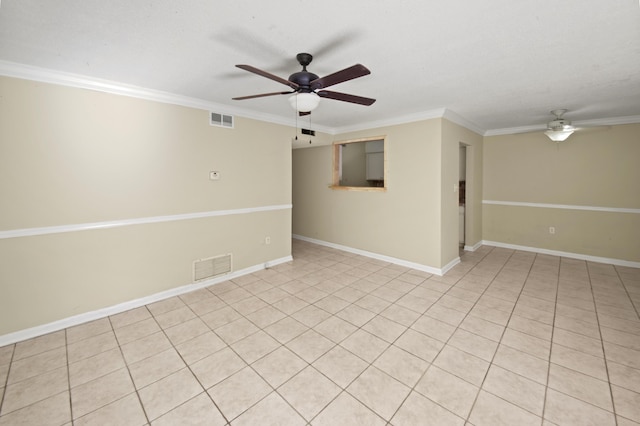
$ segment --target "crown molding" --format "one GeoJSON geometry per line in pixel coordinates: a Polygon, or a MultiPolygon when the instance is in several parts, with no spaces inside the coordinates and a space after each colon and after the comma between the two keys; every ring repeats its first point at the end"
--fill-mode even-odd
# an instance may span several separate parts
{"type": "MultiPolygon", "coordinates": [[[[576,121],[572,120],[572,124],[576,127],[587,127],[606,126],[630,124],[635,124],[640,123],[640,115],[628,116],[576,121]]],[[[547,129],[546,124],[541,124],[537,125],[527,126],[487,130],[483,135],[486,136],[494,136],[516,134],[543,131],[547,129]]]]}
{"type": "Polygon", "coordinates": [[[339,134],[382,127],[405,124],[420,121],[438,118],[444,118],[448,120],[480,135],[484,134],[485,130],[479,126],[447,108],[440,108],[431,110],[380,120],[361,123],[349,126],[340,127],[335,129],[336,134],[339,134]]]}
{"type": "MultiPolygon", "coordinates": [[[[223,113],[296,128],[296,118],[288,119],[279,116],[258,112],[243,108],[220,104],[202,99],[184,96],[170,93],[93,77],[0,60],[0,75],[10,77],[102,92],[152,101],[223,113]]],[[[314,130],[332,135],[387,126],[396,125],[436,118],[446,118],[451,121],[477,133],[484,134],[482,129],[452,111],[445,108],[441,108],[382,120],[365,122],[343,127],[333,127],[325,126],[314,123],[314,130]]]]}
{"type": "MultiPolygon", "coordinates": [[[[37,67],[29,65],[0,60],[0,75],[4,76],[96,91],[164,103],[217,112],[296,128],[296,118],[289,119],[279,116],[213,102],[197,98],[189,97],[93,77],[37,67]]],[[[483,136],[492,136],[525,133],[546,130],[546,124],[486,130],[449,109],[445,108],[440,108],[384,119],[365,122],[339,127],[333,127],[314,124],[314,130],[332,135],[389,126],[405,124],[413,122],[437,118],[444,118],[483,136]]],[[[640,123],[640,116],[616,117],[572,122],[577,127],[585,127],[630,124],[640,123]]]]}
{"type": "Polygon", "coordinates": [[[577,121],[572,121],[572,124],[577,127],[586,127],[603,126],[614,125],[635,124],[640,123],[640,114],[635,116],[628,116],[597,119],[577,121]]]}
{"type": "Polygon", "coordinates": [[[524,126],[508,128],[496,129],[488,130],[484,132],[483,136],[495,136],[502,135],[517,134],[533,132],[546,130],[546,124],[541,124],[543,125],[538,125],[524,126]]]}
{"type": "Polygon", "coordinates": [[[432,110],[409,114],[407,115],[372,121],[334,128],[334,134],[340,134],[383,127],[398,125],[419,121],[437,118],[443,118],[447,108],[440,108],[432,110]]]}
{"type": "Polygon", "coordinates": [[[485,130],[476,124],[466,119],[453,111],[449,109],[445,109],[443,117],[444,118],[469,130],[480,135],[484,135],[485,130]]]}
{"type": "MultiPolygon", "coordinates": [[[[291,127],[296,127],[296,119],[286,119],[276,115],[261,113],[241,108],[216,103],[202,99],[189,97],[117,82],[70,73],[0,60],[0,75],[10,77],[96,91],[186,107],[223,113],[291,127]]],[[[325,126],[314,125],[315,129],[319,131],[333,134],[333,129],[325,126]]]]}

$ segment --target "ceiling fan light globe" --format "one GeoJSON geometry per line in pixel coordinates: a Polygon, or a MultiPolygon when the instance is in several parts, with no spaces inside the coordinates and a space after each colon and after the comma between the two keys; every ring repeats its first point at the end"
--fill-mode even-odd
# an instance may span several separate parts
{"type": "Polygon", "coordinates": [[[299,112],[310,112],[314,110],[319,104],[321,98],[315,93],[298,93],[288,98],[293,109],[299,112]]]}
{"type": "Polygon", "coordinates": [[[574,129],[560,130],[554,130],[550,129],[545,132],[545,135],[549,137],[552,141],[557,142],[561,142],[566,140],[574,131],[574,129]]]}

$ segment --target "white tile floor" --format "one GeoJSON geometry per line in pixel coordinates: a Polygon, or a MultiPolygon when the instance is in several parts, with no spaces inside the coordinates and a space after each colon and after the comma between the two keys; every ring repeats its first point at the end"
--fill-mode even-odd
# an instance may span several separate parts
{"type": "Polygon", "coordinates": [[[574,425],[640,425],[640,270],[488,247],[463,255],[461,264],[442,277],[303,242],[292,242],[295,261],[194,292],[0,349],[0,425],[272,425],[574,425]]]}

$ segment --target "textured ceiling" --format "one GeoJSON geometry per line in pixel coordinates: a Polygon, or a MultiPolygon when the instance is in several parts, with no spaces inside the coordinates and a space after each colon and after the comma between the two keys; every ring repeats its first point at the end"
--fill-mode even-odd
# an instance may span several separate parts
{"type": "Polygon", "coordinates": [[[361,62],[371,70],[373,74],[334,86],[330,89],[378,99],[370,108],[326,99],[311,116],[312,122],[334,130],[447,109],[484,131],[539,125],[550,120],[550,109],[568,108],[567,118],[578,121],[640,115],[640,6],[637,0],[486,0],[321,1],[291,0],[268,1],[142,0],[2,0],[0,7],[0,60],[153,89],[207,101],[218,105],[293,120],[295,116],[284,95],[232,102],[234,96],[288,90],[286,86],[233,67],[237,64],[249,64],[286,78],[300,69],[294,57],[299,51],[315,55],[309,70],[321,76],[361,62]]]}

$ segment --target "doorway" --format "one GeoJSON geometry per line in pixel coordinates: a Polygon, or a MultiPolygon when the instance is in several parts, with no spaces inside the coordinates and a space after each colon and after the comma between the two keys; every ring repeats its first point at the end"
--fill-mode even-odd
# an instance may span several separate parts
{"type": "Polygon", "coordinates": [[[460,251],[464,250],[466,239],[466,215],[467,199],[466,195],[467,191],[467,148],[469,146],[463,143],[459,143],[459,219],[459,247],[460,251]]]}

